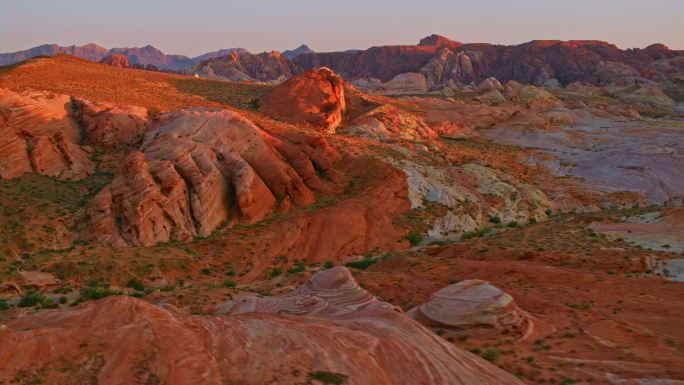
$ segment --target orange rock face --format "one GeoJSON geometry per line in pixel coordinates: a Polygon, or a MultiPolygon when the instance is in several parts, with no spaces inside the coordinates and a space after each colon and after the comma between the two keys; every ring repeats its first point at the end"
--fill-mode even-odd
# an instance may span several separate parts
{"type": "Polygon", "coordinates": [[[80,99],[74,99],[74,106],[77,111],[77,115],[83,127],[87,142],[101,149],[108,150],[116,149],[120,145],[130,142],[142,133],[148,123],[147,114],[147,109],[143,107],[133,106],[118,106],[113,104],[100,102],[91,102],[80,99]]]}
{"type": "Polygon", "coordinates": [[[25,173],[32,172],[67,179],[80,179],[94,172],[94,164],[89,158],[90,152],[80,145],[80,130],[77,123],[71,114],[72,108],[71,98],[66,95],[61,95],[48,92],[30,91],[19,93],[0,88],[0,178],[6,179],[13,178],[25,173]]]}
{"type": "Polygon", "coordinates": [[[322,272],[313,277],[313,287],[289,297],[256,299],[256,306],[234,309],[233,315],[216,316],[192,316],[172,306],[157,306],[129,297],[111,297],[78,308],[38,314],[10,322],[0,330],[3,343],[0,353],[0,381],[8,382],[18,377],[51,379],[51,383],[84,379],[102,384],[139,383],[197,384],[283,384],[306,383],[321,378],[335,378],[348,384],[460,384],[504,385],[523,384],[518,379],[480,358],[450,344],[393,308],[368,296],[360,303],[355,283],[346,269],[337,267],[334,272],[322,272]],[[321,312],[321,306],[301,306],[304,302],[322,305],[329,310],[321,312]],[[354,293],[347,295],[350,286],[354,293]]]}
{"type": "Polygon", "coordinates": [[[281,211],[313,203],[315,190],[325,189],[326,185],[315,173],[315,167],[325,173],[338,155],[323,141],[312,141],[295,144],[269,135],[237,113],[220,109],[194,108],[174,111],[165,115],[146,132],[140,150],[129,153],[116,173],[111,185],[104,189],[93,199],[88,210],[100,241],[116,245],[148,245],[173,240],[187,240],[196,235],[206,236],[234,216],[244,223],[253,223],[266,217],[277,208],[281,211]]]}
{"type": "Polygon", "coordinates": [[[342,79],[330,70],[326,68],[319,68],[296,76],[276,87],[260,99],[260,111],[269,116],[288,122],[313,127],[325,132],[334,133],[341,122],[345,106],[344,89],[342,79]]]}

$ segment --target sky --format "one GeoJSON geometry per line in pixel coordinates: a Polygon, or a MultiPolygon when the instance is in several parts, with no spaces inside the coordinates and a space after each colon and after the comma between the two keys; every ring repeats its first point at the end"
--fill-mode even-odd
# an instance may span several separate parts
{"type": "Polygon", "coordinates": [[[55,1],[35,0],[0,0],[0,52],[13,52],[46,43],[65,45],[95,43],[107,48],[152,45],[165,52],[192,56],[222,48],[244,47],[253,52],[291,49],[303,43],[320,52],[366,48],[379,45],[416,44],[420,38],[435,33],[463,42],[483,42],[501,44],[517,44],[537,39],[594,39],[612,42],[623,48],[644,47],[657,41],[676,49],[684,49],[684,0],[426,0],[416,1],[394,0],[245,0],[237,1],[181,0],[122,0],[110,1],[66,0],[55,1]]]}

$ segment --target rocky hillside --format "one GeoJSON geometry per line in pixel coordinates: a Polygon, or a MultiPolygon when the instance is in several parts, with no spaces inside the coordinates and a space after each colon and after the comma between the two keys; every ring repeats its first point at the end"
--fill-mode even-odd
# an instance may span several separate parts
{"type": "MultiPolygon", "coordinates": [[[[422,95],[391,96],[365,93],[325,67],[296,74],[295,62],[277,53],[232,55],[229,68],[270,77],[285,69],[293,75],[278,85],[220,80],[107,65],[65,55],[36,58],[0,70],[0,380],[8,384],[98,383],[103,384],[456,384],[678,384],[684,376],[684,329],[680,327],[684,306],[682,208],[684,184],[683,108],[654,84],[598,87],[575,82],[563,88],[541,87],[488,77],[470,92],[430,96],[428,76],[443,68],[433,61],[432,72],[406,72],[385,83],[366,79],[366,83],[384,92],[421,84],[422,95]]],[[[462,69],[468,62],[460,44],[431,36],[415,51],[453,53],[462,69]]],[[[408,55],[411,49],[396,47],[397,55],[408,55]]]]}
{"type": "Polygon", "coordinates": [[[659,83],[680,80],[684,70],[684,57],[680,51],[674,51],[661,44],[654,44],[644,49],[620,49],[614,45],[600,41],[537,41],[511,46],[484,44],[465,44],[453,41],[441,36],[433,35],[423,39],[416,46],[387,46],[373,47],[366,50],[322,53],[305,53],[275,62],[269,58],[275,54],[263,55],[244,54],[231,57],[222,57],[200,63],[189,72],[234,80],[278,81],[293,74],[323,66],[328,67],[364,90],[383,84],[402,83],[401,87],[389,86],[399,93],[422,93],[426,91],[469,90],[487,78],[494,77],[502,82],[513,80],[526,84],[548,87],[560,87],[576,82],[598,85],[613,85],[628,86],[649,83],[659,83]],[[242,63],[259,63],[246,66],[242,63]]]}

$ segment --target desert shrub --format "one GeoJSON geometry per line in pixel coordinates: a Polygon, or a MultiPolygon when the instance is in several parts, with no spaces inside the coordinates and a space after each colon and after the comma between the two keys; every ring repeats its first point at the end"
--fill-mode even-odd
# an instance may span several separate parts
{"type": "Polygon", "coordinates": [[[491,232],[491,229],[487,227],[478,230],[465,232],[462,236],[462,240],[466,240],[477,237],[482,237],[486,235],[491,232]]]}
{"type": "Polygon", "coordinates": [[[294,266],[288,270],[288,274],[297,274],[305,271],[307,269],[306,268],[303,261],[299,261],[295,262],[294,266]]]}
{"type": "Polygon", "coordinates": [[[327,385],[342,385],[347,382],[348,376],[343,374],[333,372],[323,371],[317,371],[309,374],[310,379],[316,380],[321,383],[327,385]]]}
{"type": "Polygon", "coordinates": [[[138,280],[134,278],[133,278],[129,280],[126,286],[127,287],[135,289],[133,290],[141,291],[141,292],[145,290],[143,283],[138,280]]]}
{"type": "Polygon", "coordinates": [[[88,286],[81,288],[80,292],[81,300],[83,301],[92,300],[96,300],[110,296],[116,294],[108,288],[101,288],[88,286]]]}
{"type": "Polygon", "coordinates": [[[501,220],[499,216],[491,216],[489,219],[490,222],[496,224],[500,224],[501,222],[501,220]]]}
{"type": "Polygon", "coordinates": [[[282,274],[282,270],[281,269],[276,267],[277,268],[272,269],[267,275],[268,280],[269,279],[272,279],[282,274]]]}
{"type": "Polygon", "coordinates": [[[376,260],[369,258],[363,258],[363,259],[356,261],[349,262],[344,265],[347,267],[362,270],[366,269],[377,262],[376,260]]]}
{"type": "Polygon", "coordinates": [[[530,218],[529,220],[529,224],[536,224],[537,222],[536,218],[530,218]]]}
{"type": "Polygon", "coordinates": [[[5,301],[4,300],[0,300],[0,311],[5,310],[9,308],[9,304],[5,301]]]}
{"type": "Polygon", "coordinates": [[[236,283],[228,279],[227,279],[223,281],[223,286],[227,288],[234,288],[238,285],[236,283]]]}
{"type": "Polygon", "coordinates": [[[510,221],[507,226],[510,228],[514,228],[518,227],[518,222],[514,220],[512,221],[510,221]]]}
{"type": "Polygon", "coordinates": [[[328,262],[327,260],[324,264],[325,269],[330,269],[330,268],[334,267],[334,262],[330,260],[328,262]]]}
{"type": "Polygon", "coordinates": [[[423,238],[422,234],[418,232],[411,232],[407,234],[406,239],[409,241],[412,246],[416,246],[422,242],[423,238]]]}
{"type": "Polygon", "coordinates": [[[498,360],[500,355],[500,351],[498,349],[494,348],[490,348],[490,349],[485,350],[482,356],[485,360],[492,362],[494,362],[498,360]]]}
{"type": "Polygon", "coordinates": [[[36,306],[42,303],[46,298],[42,293],[36,292],[31,292],[22,297],[18,303],[17,306],[21,308],[32,307],[36,306]]]}

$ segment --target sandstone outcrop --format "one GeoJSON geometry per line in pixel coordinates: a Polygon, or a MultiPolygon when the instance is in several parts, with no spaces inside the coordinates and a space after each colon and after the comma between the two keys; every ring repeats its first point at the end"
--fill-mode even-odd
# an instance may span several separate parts
{"type": "Polygon", "coordinates": [[[101,63],[109,65],[116,67],[121,67],[126,68],[130,67],[130,65],[127,56],[121,54],[115,53],[117,54],[112,54],[107,56],[103,59],[102,59],[101,63]]]}
{"type": "Polygon", "coordinates": [[[364,78],[354,79],[351,83],[359,89],[370,93],[387,95],[408,94],[424,94],[428,92],[428,84],[424,75],[419,73],[412,72],[408,72],[397,75],[388,81],[383,83],[378,79],[373,78],[369,79],[364,78]]]}
{"type": "Polygon", "coordinates": [[[330,70],[326,68],[320,68],[296,76],[277,86],[259,100],[260,111],[269,116],[292,123],[313,127],[325,132],[334,133],[341,122],[345,106],[344,89],[342,79],[330,70]]]}
{"type": "MultiPolygon", "coordinates": [[[[303,71],[291,61],[277,51],[267,52],[256,54],[251,54],[247,52],[231,51],[228,55],[216,57],[201,61],[192,68],[187,70],[187,72],[205,77],[238,81],[252,81],[273,82],[278,83],[293,76],[303,71]]],[[[302,55],[297,57],[308,56],[302,55]]]]}
{"type": "MultiPolygon", "coordinates": [[[[106,384],[146,384],[153,383],[218,385],[228,383],[253,384],[294,384],[324,378],[339,379],[336,383],[359,384],[424,384],[427,378],[432,383],[460,385],[522,385],[518,379],[489,363],[448,343],[390,306],[343,307],[331,304],[326,312],[315,306],[299,306],[305,301],[318,305],[344,298],[350,288],[348,276],[337,282],[339,267],[329,281],[316,283],[311,294],[280,298],[261,298],[255,307],[242,307],[231,314],[219,316],[192,316],[170,305],[156,306],[131,297],[110,297],[81,307],[37,314],[9,322],[0,329],[3,344],[0,350],[0,382],[19,377],[49,379],[55,382],[80,379],[106,384]],[[316,293],[329,295],[319,298],[316,293]]],[[[359,299],[351,295],[354,304],[359,299]]]]}
{"type": "Polygon", "coordinates": [[[237,113],[226,110],[206,108],[191,108],[169,112],[163,116],[146,132],[139,150],[129,153],[116,173],[112,183],[98,194],[90,204],[88,211],[98,238],[102,242],[117,245],[148,245],[173,240],[188,240],[197,235],[206,236],[234,216],[244,223],[253,223],[266,217],[276,209],[282,212],[314,202],[314,190],[325,188],[325,183],[318,178],[315,169],[326,172],[338,156],[323,140],[300,141],[296,144],[271,136],[237,113]]]}
{"type": "Polygon", "coordinates": [[[407,314],[424,324],[431,327],[461,330],[467,330],[473,333],[505,333],[525,336],[533,326],[527,314],[518,307],[511,296],[485,281],[473,279],[459,282],[433,293],[429,300],[416,308],[410,310],[407,314]]]}
{"type": "Polygon", "coordinates": [[[94,163],[89,159],[90,151],[80,145],[80,130],[72,112],[73,108],[70,96],[43,91],[26,91],[20,93],[0,88],[0,171],[0,178],[9,179],[31,172],[67,179],[80,179],[94,172],[94,163]]]}
{"type": "Polygon", "coordinates": [[[424,141],[436,138],[439,134],[420,118],[414,115],[401,110],[390,105],[384,105],[370,111],[366,114],[355,121],[351,126],[344,129],[345,133],[363,136],[369,138],[388,142],[401,141],[424,141]]]}
{"type": "Polygon", "coordinates": [[[365,309],[393,309],[401,313],[400,308],[396,308],[391,304],[379,300],[365,289],[361,288],[346,267],[338,266],[330,269],[320,271],[312,276],[301,286],[295,290],[281,297],[266,297],[244,294],[239,298],[228,301],[220,305],[217,314],[228,314],[233,315],[256,312],[261,313],[278,313],[302,315],[317,314],[335,315],[348,313],[365,309]]]}
{"type": "Polygon", "coordinates": [[[141,135],[148,123],[148,112],[146,108],[135,106],[122,106],[109,103],[99,102],[92,102],[80,99],[73,100],[77,118],[83,126],[86,141],[98,149],[109,150],[115,149],[123,144],[128,144],[141,135]]]}

